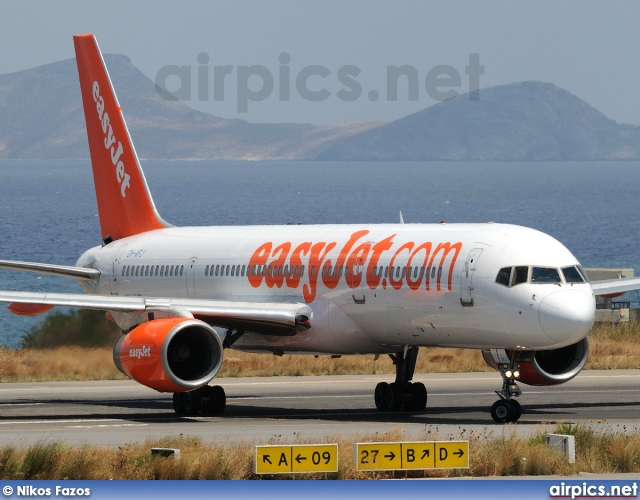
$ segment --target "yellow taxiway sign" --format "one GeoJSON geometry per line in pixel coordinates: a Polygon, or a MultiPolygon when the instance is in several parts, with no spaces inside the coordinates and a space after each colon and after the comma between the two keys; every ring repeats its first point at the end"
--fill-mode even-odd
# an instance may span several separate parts
{"type": "Polygon", "coordinates": [[[386,443],[358,443],[354,446],[356,470],[403,470],[453,468],[469,468],[469,450],[468,441],[444,441],[442,442],[408,442],[386,443]]]}
{"type": "Polygon", "coordinates": [[[323,472],[336,472],[338,468],[338,453],[337,444],[319,444],[317,445],[296,445],[256,446],[255,470],[257,474],[302,473],[323,472]]]}

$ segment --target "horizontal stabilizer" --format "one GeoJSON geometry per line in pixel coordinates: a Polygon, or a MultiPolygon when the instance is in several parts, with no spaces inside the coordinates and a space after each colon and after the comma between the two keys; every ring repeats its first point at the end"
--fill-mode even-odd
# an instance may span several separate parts
{"type": "Polygon", "coordinates": [[[25,262],[4,260],[0,260],[0,268],[17,271],[25,271],[76,279],[80,280],[95,281],[99,280],[101,272],[96,269],[70,266],[66,266],[38,263],[25,262]]]}

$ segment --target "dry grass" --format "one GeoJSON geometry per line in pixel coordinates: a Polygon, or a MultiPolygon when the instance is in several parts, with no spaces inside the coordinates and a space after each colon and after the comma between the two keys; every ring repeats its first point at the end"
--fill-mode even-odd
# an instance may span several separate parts
{"type": "MultiPolygon", "coordinates": [[[[0,479],[223,479],[292,478],[290,475],[258,476],[253,472],[255,451],[251,444],[243,442],[221,444],[207,444],[200,439],[181,436],[123,446],[117,449],[85,446],[78,448],[69,447],[58,442],[37,444],[25,449],[6,447],[0,450],[0,479]],[[181,449],[179,459],[157,457],[150,454],[150,447],[168,447],[181,449]]],[[[508,427],[504,437],[496,439],[468,432],[460,436],[440,435],[437,428],[432,427],[411,439],[427,441],[459,439],[468,440],[470,449],[470,469],[399,472],[369,471],[363,472],[355,470],[353,446],[357,442],[395,442],[407,440],[401,430],[360,436],[350,439],[331,437],[325,442],[338,444],[339,456],[339,469],[337,473],[295,475],[297,479],[325,478],[330,479],[375,479],[417,477],[436,477],[548,475],[571,475],[581,473],[640,473],[640,435],[621,432],[606,434],[575,426],[559,425],[555,432],[572,433],[576,438],[576,464],[568,464],[563,455],[544,446],[543,433],[527,439],[508,434],[508,427]]],[[[304,444],[304,439],[297,437],[291,441],[274,439],[268,444],[304,444]]]]}
{"type": "Polygon", "coordinates": [[[614,327],[608,324],[600,323],[595,325],[589,336],[590,346],[590,359],[586,366],[587,369],[640,369],[640,322],[633,322],[625,324],[620,324],[614,327]]]}
{"type": "MultiPolygon", "coordinates": [[[[354,374],[390,374],[395,373],[395,368],[389,356],[383,355],[376,361],[373,355],[344,356],[340,358],[287,355],[281,357],[270,355],[246,353],[235,351],[227,351],[225,355],[225,359],[220,373],[220,377],[271,376],[339,375],[354,374]]],[[[475,371],[492,371],[489,367],[485,364],[479,351],[460,349],[421,349],[416,366],[416,373],[441,373],[475,371]]]]}
{"type": "MultiPolygon", "coordinates": [[[[0,349],[0,382],[54,381],[124,379],[113,364],[111,348],[60,347],[49,349],[22,349],[18,350],[0,349]]],[[[277,376],[332,375],[353,374],[393,374],[395,369],[390,359],[383,354],[376,362],[373,356],[350,356],[334,359],[329,356],[302,356],[286,355],[281,357],[265,354],[244,353],[232,350],[225,352],[225,360],[218,377],[277,376]]],[[[591,352],[586,369],[640,369],[640,323],[614,326],[602,324],[596,325],[589,336],[591,352]]],[[[416,368],[416,373],[433,373],[491,371],[482,358],[480,351],[474,350],[444,348],[440,349],[421,349],[416,368]]]]}
{"type": "Polygon", "coordinates": [[[13,350],[4,348],[0,349],[0,382],[71,381],[126,379],[114,366],[111,349],[105,348],[83,348],[74,346],[49,349],[23,349],[13,350]]]}

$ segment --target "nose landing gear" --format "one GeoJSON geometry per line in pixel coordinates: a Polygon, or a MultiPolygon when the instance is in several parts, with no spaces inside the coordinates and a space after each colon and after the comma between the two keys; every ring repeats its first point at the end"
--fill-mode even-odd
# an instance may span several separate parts
{"type": "Polygon", "coordinates": [[[522,392],[515,380],[519,377],[519,364],[516,360],[511,362],[500,365],[500,371],[503,381],[502,391],[494,391],[501,398],[493,404],[491,408],[491,416],[496,423],[516,422],[522,416],[522,409],[520,404],[517,400],[511,398],[519,397],[522,392]]]}
{"type": "Polygon", "coordinates": [[[404,351],[389,355],[396,367],[396,380],[392,383],[381,382],[377,384],[374,395],[375,404],[377,409],[381,411],[423,411],[427,403],[427,390],[423,383],[411,383],[413,376],[418,353],[418,347],[407,347],[404,351]]]}

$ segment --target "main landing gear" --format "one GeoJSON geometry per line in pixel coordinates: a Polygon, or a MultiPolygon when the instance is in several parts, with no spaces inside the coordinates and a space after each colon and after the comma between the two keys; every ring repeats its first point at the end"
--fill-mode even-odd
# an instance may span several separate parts
{"type": "MultiPolygon", "coordinates": [[[[181,415],[194,415],[213,416],[220,415],[224,412],[226,405],[226,396],[223,388],[219,386],[205,386],[193,391],[187,392],[173,393],[173,407],[176,414],[181,415]]],[[[241,330],[228,329],[223,340],[223,349],[229,348],[244,335],[245,331],[241,330]]]]}
{"type": "Polygon", "coordinates": [[[177,392],[173,393],[173,407],[176,414],[181,415],[194,415],[213,416],[223,414],[226,404],[226,396],[223,388],[219,386],[205,386],[193,391],[187,392],[177,392]]]}
{"type": "Polygon", "coordinates": [[[505,423],[518,421],[522,414],[522,409],[520,403],[513,397],[519,397],[522,393],[516,382],[520,375],[519,368],[519,364],[516,360],[500,365],[500,371],[503,381],[502,391],[494,391],[501,398],[493,404],[491,408],[491,416],[496,423],[505,423]]]}
{"type": "Polygon", "coordinates": [[[394,354],[389,354],[396,368],[396,380],[392,383],[382,382],[376,385],[374,396],[376,408],[381,411],[399,411],[403,410],[412,411],[423,411],[427,403],[427,391],[423,383],[411,383],[414,373],[418,352],[418,347],[409,347],[402,352],[394,354]]]}

